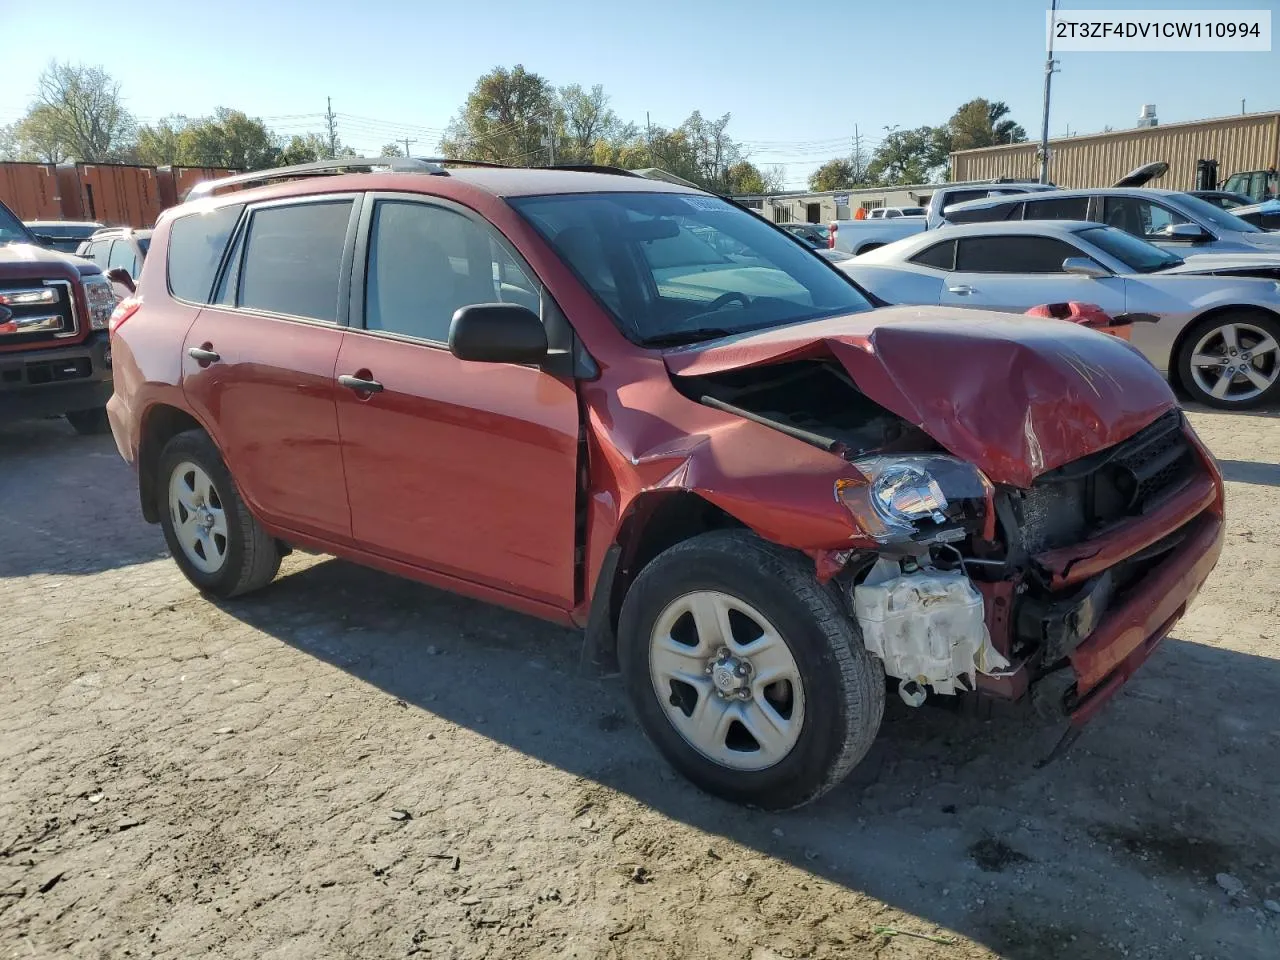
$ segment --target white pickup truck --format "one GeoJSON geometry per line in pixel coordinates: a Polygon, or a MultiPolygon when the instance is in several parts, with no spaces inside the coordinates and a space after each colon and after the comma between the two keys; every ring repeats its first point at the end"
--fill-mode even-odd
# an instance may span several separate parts
{"type": "Polygon", "coordinates": [[[831,225],[832,247],[856,256],[927,229],[933,229],[943,224],[943,211],[956,204],[973,200],[1019,194],[1041,190],[1052,190],[1056,187],[1033,182],[993,181],[991,182],[950,184],[938,187],[933,193],[925,216],[874,217],[874,210],[864,219],[836,220],[831,225]]]}

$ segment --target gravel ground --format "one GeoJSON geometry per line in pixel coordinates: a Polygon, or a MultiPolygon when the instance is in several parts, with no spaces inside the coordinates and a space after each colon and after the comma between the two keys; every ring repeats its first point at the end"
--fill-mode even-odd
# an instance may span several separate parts
{"type": "Polygon", "coordinates": [[[1229,479],[1229,532],[1225,556],[1187,619],[1063,760],[1035,769],[1056,736],[1007,717],[984,720],[937,708],[912,712],[894,700],[877,748],[847,783],[815,805],[785,816],[750,812],[707,798],[671,775],[628,717],[619,683],[581,670],[580,635],[323,557],[292,555],[277,582],[259,596],[217,605],[199,597],[164,554],[161,532],[140,520],[133,479],[108,438],[79,438],[59,421],[0,427],[0,887],[0,957],[598,957],[837,958],[1278,958],[1280,950],[1280,732],[1274,699],[1280,684],[1280,416],[1192,414],[1229,479]]]}

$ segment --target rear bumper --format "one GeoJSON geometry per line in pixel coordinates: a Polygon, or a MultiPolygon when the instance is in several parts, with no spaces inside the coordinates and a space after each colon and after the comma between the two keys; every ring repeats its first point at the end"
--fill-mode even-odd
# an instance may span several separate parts
{"type": "Polygon", "coordinates": [[[0,354],[0,422],[56,416],[71,412],[104,407],[112,392],[112,378],[108,334],[103,331],[93,333],[81,343],[71,346],[0,354]]]}

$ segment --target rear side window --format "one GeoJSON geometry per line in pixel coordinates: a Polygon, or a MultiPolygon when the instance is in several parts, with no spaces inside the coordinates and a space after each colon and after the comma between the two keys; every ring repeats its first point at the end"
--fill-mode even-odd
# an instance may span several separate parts
{"type": "Polygon", "coordinates": [[[955,251],[956,241],[947,241],[931,246],[910,258],[910,262],[924,266],[949,271],[954,269],[955,251]]]}
{"type": "Polygon", "coordinates": [[[955,210],[949,208],[945,215],[948,222],[955,224],[1008,221],[1021,219],[1021,213],[1023,205],[1022,201],[1011,201],[969,210],[955,210]]]}
{"type": "Polygon", "coordinates": [[[238,306],[251,309],[329,322],[337,322],[340,270],[353,201],[348,199],[258,209],[252,213],[240,275],[238,306]]]}
{"type": "Polygon", "coordinates": [[[1087,220],[1089,199],[1086,195],[1081,197],[1055,198],[1025,201],[1024,220],[1087,220]]]}
{"type": "Polygon", "coordinates": [[[1062,273],[1064,259],[1081,256],[1081,251],[1052,237],[1015,236],[962,238],[958,242],[956,269],[961,272],[1035,274],[1062,273]]]}
{"type": "Polygon", "coordinates": [[[169,289],[176,298],[195,303],[208,303],[214,281],[229,239],[243,209],[244,204],[232,204],[204,213],[191,214],[175,220],[170,228],[167,267],[169,289]]]}
{"type": "Polygon", "coordinates": [[[108,268],[115,268],[119,267],[125,269],[131,276],[136,278],[139,272],[135,255],[130,244],[123,239],[114,241],[108,261],[108,268]]]}

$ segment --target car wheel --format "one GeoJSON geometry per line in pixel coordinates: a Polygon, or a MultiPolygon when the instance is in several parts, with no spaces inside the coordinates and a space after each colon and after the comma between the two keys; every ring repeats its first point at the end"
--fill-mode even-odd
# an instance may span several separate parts
{"type": "Polygon", "coordinates": [[[677,770],[703,790],[729,800],[767,809],[787,809],[812,801],[840,782],[871,747],[883,714],[885,681],[881,663],[867,653],[855,620],[844,610],[833,592],[817,582],[810,562],[744,531],[718,531],[697,536],[663,552],[640,572],[624,600],[619,627],[619,655],[628,696],[646,734],[677,770]]]}
{"type": "Polygon", "coordinates": [[[1179,377],[1193,400],[1221,409],[1244,409],[1258,406],[1280,396],[1280,320],[1262,313],[1243,312],[1223,314],[1203,321],[1194,327],[1184,341],[1177,359],[1179,377]]]}
{"type": "Polygon", "coordinates": [[[109,432],[110,426],[105,408],[97,408],[89,410],[71,411],[64,415],[77,434],[84,435],[96,435],[109,432]]]}
{"type": "Polygon", "coordinates": [[[857,250],[856,255],[861,255],[873,251],[885,245],[877,242],[875,243],[868,243],[857,250]]]}
{"type": "Polygon", "coordinates": [[[272,580],[280,566],[280,554],[275,541],[254,518],[240,496],[229,471],[209,437],[200,430],[180,433],[168,442],[161,453],[157,488],[166,499],[160,518],[169,550],[186,577],[202,591],[224,599],[261,588],[272,580]]]}

